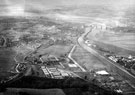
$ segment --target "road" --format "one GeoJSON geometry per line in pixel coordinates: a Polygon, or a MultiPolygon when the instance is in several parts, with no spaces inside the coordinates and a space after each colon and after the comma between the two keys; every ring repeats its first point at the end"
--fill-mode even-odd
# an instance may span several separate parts
{"type": "Polygon", "coordinates": [[[86,72],[86,70],[77,63],[71,56],[74,51],[76,47],[76,46],[75,44],[68,55],[68,58],[72,60],[74,63],[75,64],[84,72],[86,72]]]}
{"type": "Polygon", "coordinates": [[[104,63],[108,66],[110,66],[111,63],[111,66],[116,68],[117,69],[116,72],[118,71],[121,72],[122,70],[123,75],[121,76],[123,76],[127,79],[131,81],[132,81],[133,84],[135,84],[135,80],[134,82],[135,78],[135,76],[134,76],[127,71],[121,67],[117,65],[115,65],[117,64],[107,59],[103,56],[101,55],[96,51],[87,45],[85,44],[84,39],[86,35],[87,37],[87,34],[93,30],[93,27],[88,27],[85,29],[85,33],[81,35],[78,39],[78,44],[84,49],[89,52],[93,55],[100,60],[102,60],[100,61],[104,63]]]}

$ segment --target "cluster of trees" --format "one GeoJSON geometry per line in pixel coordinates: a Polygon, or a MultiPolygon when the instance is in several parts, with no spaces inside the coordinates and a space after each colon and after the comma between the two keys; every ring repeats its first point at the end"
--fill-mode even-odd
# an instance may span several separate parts
{"type": "Polygon", "coordinates": [[[7,47],[5,48],[10,47],[12,47],[17,45],[19,43],[16,41],[12,41],[12,39],[4,37],[0,37],[0,47],[7,47]]]}
{"type": "Polygon", "coordinates": [[[92,83],[82,80],[78,78],[74,78],[58,79],[54,79],[46,78],[31,76],[25,76],[15,81],[12,81],[3,85],[2,86],[3,89],[8,88],[25,88],[40,89],[53,89],[51,88],[55,89],[56,88],[63,89],[66,94],[69,95],[76,95],[78,94],[74,94],[79,92],[79,95],[90,95],[90,93],[92,93],[91,95],[95,95],[96,92],[96,95],[122,95],[115,92],[110,91],[106,91],[106,90],[97,86],[92,83]]]}
{"type": "Polygon", "coordinates": [[[5,41],[3,37],[0,36],[0,47],[4,46],[5,41]]]}

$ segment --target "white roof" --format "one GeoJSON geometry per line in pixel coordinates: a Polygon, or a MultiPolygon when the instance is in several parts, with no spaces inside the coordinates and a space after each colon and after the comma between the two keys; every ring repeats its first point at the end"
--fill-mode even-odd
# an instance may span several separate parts
{"type": "Polygon", "coordinates": [[[107,71],[103,70],[99,71],[97,71],[96,74],[105,75],[109,74],[107,71]]]}
{"type": "Polygon", "coordinates": [[[77,67],[77,65],[75,64],[68,64],[70,68],[71,67],[77,67]]]}
{"type": "Polygon", "coordinates": [[[68,73],[64,73],[66,72],[62,73],[61,72],[62,76],[68,76],[68,73]]]}
{"type": "Polygon", "coordinates": [[[120,90],[115,90],[119,93],[122,93],[122,90],[118,89],[120,90]]]}

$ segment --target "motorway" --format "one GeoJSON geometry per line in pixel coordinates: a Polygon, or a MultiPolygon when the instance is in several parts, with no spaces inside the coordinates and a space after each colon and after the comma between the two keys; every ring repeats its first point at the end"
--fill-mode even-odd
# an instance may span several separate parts
{"type": "Polygon", "coordinates": [[[119,66],[115,63],[107,59],[96,51],[96,50],[93,49],[87,45],[85,43],[84,39],[88,34],[89,32],[90,34],[91,30],[92,32],[94,27],[88,27],[85,29],[85,33],[81,35],[78,39],[78,44],[84,49],[89,52],[97,58],[102,62],[105,64],[107,65],[105,66],[109,66],[112,70],[113,69],[115,68],[116,72],[127,80],[128,80],[133,84],[135,84],[135,80],[134,82],[135,79],[135,76],[134,76],[127,71],[121,67],[119,66]],[[120,73],[121,74],[118,73],[119,71],[120,73]]]}

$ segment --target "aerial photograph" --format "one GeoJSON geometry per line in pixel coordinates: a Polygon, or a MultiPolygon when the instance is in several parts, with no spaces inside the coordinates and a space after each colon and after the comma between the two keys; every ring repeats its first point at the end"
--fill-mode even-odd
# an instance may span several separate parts
{"type": "Polygon", "coordinates": [[[0,95],[135,95],[135,0],[0,0],[0,95]]]}

